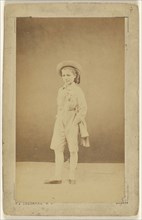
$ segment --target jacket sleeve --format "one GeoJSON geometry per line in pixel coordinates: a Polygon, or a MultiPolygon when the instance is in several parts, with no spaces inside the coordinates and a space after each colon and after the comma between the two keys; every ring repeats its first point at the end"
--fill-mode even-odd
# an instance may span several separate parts
{"type": "Polygon", "coordinates": [[[77,95],[78,102],[77,111],[77,112],[75,120],[75,123],[79,123],[84,120],[87,112],[87,105],[85,97],[83,92],[80,88],[77,95]]]}
{"type": "Polygon", "coordinates": [[[58,90],[57,101],[57,113],[56,117],[60,116],[61,113],[63,109],[62,97],[62,93],[61,88],[58,90]]]}

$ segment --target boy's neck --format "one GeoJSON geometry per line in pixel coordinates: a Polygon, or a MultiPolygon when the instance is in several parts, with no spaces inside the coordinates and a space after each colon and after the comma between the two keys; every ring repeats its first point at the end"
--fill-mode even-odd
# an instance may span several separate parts
{"type": "Polygon", "coordinates": [[[75,82],[74,82],[70,84],[64,84],[64,88],[67,88],[72,86],[75,85],[75,82]]]}

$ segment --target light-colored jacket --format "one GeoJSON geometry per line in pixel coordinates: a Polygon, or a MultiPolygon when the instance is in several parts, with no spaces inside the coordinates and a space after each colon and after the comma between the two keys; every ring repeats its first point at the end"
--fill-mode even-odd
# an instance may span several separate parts
{"type": "Polygon", "coordinates": [[[89,147],[90,146],[89,141],[89,136],[86,123],[85,118],[87,111],[87,105],[86,100],[84,94],[82,90],[79,86],[74,83],[72,85],[67,88],[64,86],[60,88],[58,92],[57,103],[58,110],[57,111],[57,116],[55,117],[63,117],[65,118],[68,111],[74,111],[75,113],[74,119],[73,123],[74,123],[78,124],[79,128],[79,143],[85,147],[89,147]]]}

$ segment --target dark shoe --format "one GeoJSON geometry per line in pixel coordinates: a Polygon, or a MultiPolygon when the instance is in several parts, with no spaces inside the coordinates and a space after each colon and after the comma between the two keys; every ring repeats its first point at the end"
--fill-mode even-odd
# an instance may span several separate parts
{"type": "Polygon", "coordinates": [[[72,184],[76,184],[76,180],[73,180],[69,179],[69,183],[72,184]]]}
{"type": "Polygon", "coordinates": [[[43,183],[45,184],[61,184],[62,182],[62,180],[50,180],[52,181],[47,181],[43,183]]]}

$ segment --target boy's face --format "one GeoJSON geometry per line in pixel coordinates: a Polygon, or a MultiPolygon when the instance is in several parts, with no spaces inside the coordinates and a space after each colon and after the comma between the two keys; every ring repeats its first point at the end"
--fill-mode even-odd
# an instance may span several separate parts
{"type": "Polygon", "coordinates": [[[67,85],[69,85],[73,83],[75,78],[76,78],[76,76],[73,72],[72,69],[68,68],[64,68],[63,70],[62,68],[62,76],[63,82],[67,85]]]}

